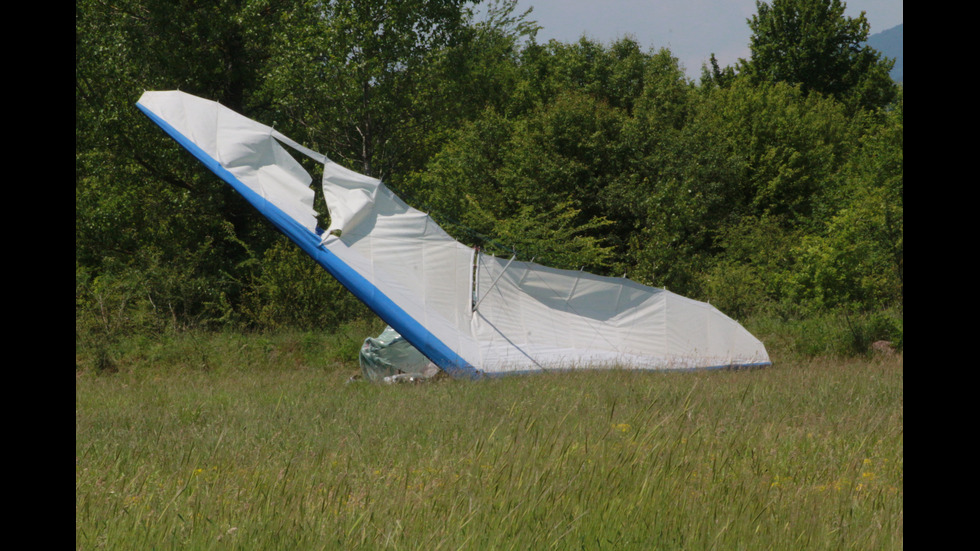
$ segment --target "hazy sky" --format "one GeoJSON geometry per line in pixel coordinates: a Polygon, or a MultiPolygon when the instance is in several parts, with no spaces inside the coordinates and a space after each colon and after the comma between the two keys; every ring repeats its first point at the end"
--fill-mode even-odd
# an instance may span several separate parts
{"type": "MultiPolygon", "coordinates": [[[[748,42],[751,32],[746,21],[757,12],[755,0],[518,0],[518,12],[534,7],[529,19],[537,21],[542,28],[538,35],[539,43],[553,38],[565,42],[574,42],[584,35],[605,44],[630,34],[645,50],[666,47],[678,58],[690,78],[699,78],[702,64],[714,53],[721,66],[733,65],[739,58],[749,58],[748,42]]],[[[863,10],[874,34],[903,23],[903,0],[845,0],[845,15],[856,18],[863,10]]]]}

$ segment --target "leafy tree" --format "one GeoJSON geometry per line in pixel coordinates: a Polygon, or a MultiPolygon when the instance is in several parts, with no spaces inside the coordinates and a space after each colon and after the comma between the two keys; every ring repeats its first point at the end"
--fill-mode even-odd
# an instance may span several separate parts
{"type": "MultiPolygon", "coordinates": [[[[528,20],[531,10],[518,14],[516,0],[492,0],[483,7],[483,19],[473,19],[461,32],[458,40],[450,47],[433,52],[429,83],[419,89],[418,105],[433,106],[433,110],[441,124],[431,124],[429,128],[435,137],[433,146],[441,146],[443,139],[457,129],[459,121],[470,121],[477,118],[487,109],[493,109],[502,113],[524,112],[526,105],[527,80],[522,73],[521,57],[533,43],[539,28],[535,22],[528,20]]],[[[427,147],[425,151],[431,155],[432,150],[427,147]]]]}
{"type": "Polygon", "coordinates": [[[241,293],[234,274],[267,232],[256,231],[261,222],[227,186],[220,185],[134,107],[143,90],[177,88],[216,99],[242,110],[255,84],[259,60],[263,57],[263,28],[244,2],[178,3],[155,0],[122,0],[111,3],[81,0],[76,5],[76,262],[86,276],[79,289],[95,289],[87,283],[99,281],[101,289],[117,289],[112,293],[102,293],[102,304],[114,300],[130,309],[156,313],[174,326],[224,318],[241,293]]]}
{"type": "Polygon", "coordinates": [[[430,93],[442,83],[435,81],[441,53],[471,39],[472,2],[461,0],[358,1],[346,0],[327,2],[308,0],[275,14],[271,52],[262,89],[270,105],[281,115],[284,132],[365,174],[387,179],[393,172],[409,170],[418,145],[441,121],[444,96],[430,93]]]}
{"type": "Polygon", "coordinates": [[[579,95],[561,99],[551,106],[542,108],[521,119],[511,120],[490,109],[484,116],[460,129],[417,177],[416,186],[423,206],[430,209],[437,220],[460,240],[496,254],[518,253],[524,261],[533,257],[557,267],[601,270],[608,267],[613,253],[605,238],[607,223],[597,211],[594,199],[601,181],[595,171],[599,166],[597,159],[615,140],[607,134],[617,126],[610,110],[597,105],[586,96],[579,95]]]}
{"type": "Polygon", "coordinates": [[[366,316],[369,310],[335,279],[329,276],[300,249],[282,235],[263,255],[262,262],[264,269],[254,272],[241,308],[243,321],[255,326],[276,329],[292,327],[335,327],[348,320],[366,316]]]}
{"type": "Polygon", "coordinates": [[[888,76],[894,61],[881,58],[881,54],[866,44],[870,26],[863,13],[853,19],[844,15],[846,5],[839,0],[774,0],[770,3],[756,1],[757,13],[747,21],[753,33],[750,39],[751,59],[742,63],[742,70],[755,82],[785,82],[799,85],[805,94],[818,92],[863,108],[876,108],[885,106],[894,99],[896,86],[888,76]]]}
{"type": "Polygon", "coordinates": [[[724,312],[741,319],[754,315],[782,310],[781,305],[787,295],[787,280],[794,271],[796,259],[795,249],[806,234],[802,229],[789,227],[779,216],[745,216],[736,222],[718,229],[715,234],[715,241],[720,252],[713,257],[709,267],[698,275],[698,282],[703,289],[704,298],[724,312]]]}
{"type": "Polygon", "coordinates": [[[690,117],[680,129],[666,135],[655,147],[648,146],[633,170],[643,177],[636,189],[644,197],[636,203],[638,229],[632,235],[630,248],[638,278],[698,297],[703,292],[701,276],[724,254],[726,229],[744,224],[744,220],[778,221],[786,231],[814,230],[834,211],[835,176],[850,153],[862,127],[833,100],[819,96],[803,97],[799,89],[785,84],[755,85],[741,78],[727,88],[716,88],[704,93],[691,95],[690,117]]]}
{"type": "Polygon", "coordinates": [[[867,311],[890,307],[902,308],[904,300],[903,101],[899,100],[881,124],[874,127],[862,138],[860,148],[841,171],[842,184],[837,195],[840,207],[818,232],[814,232],[801,241],[797,248],[798,264],[791,275],[793,285],[787,292],[797,301],[815,309],[844,306],[867,311]]]}
{"type": "Polygon", "coordinates": [[[513,61],[517,70],[505,68],[515,83],[509,101],[492,104],[480,117],[448,136],[445,146],[415,178],[416,198],[447,227],[456,228],[456,237],[474,244],[501,241],[518,249],[524,259],[533,256],[561,267],[588,267],[594,271],[622,274],[622,265],[612,253],[623,253],[632,226],[630,209],[621,207],[637,195],[629,189],[629,162],[636,144],[624,131],[641,125],[629,125],[635,111],[646,113],[659,124],[674,125],[681,117],[684,91],[683,74],[669,53],[646,54],[629,38],[606,47],[586,39],[568,45],[553,41],[543,46],[529,41],[513,61]],[[573,239],[569,229],[578,228],[573,239]]]}
{"type": "Polygon", "coordinates": [[[709,61],[710,67],[709,69],[708,64],[702,65],[701,85],[703,89],[710,89],[714,87],[727,87],[731,85],[736,76],[735,68],[728,66],[722,69],[714,53],[712,53],[709,61]]]}

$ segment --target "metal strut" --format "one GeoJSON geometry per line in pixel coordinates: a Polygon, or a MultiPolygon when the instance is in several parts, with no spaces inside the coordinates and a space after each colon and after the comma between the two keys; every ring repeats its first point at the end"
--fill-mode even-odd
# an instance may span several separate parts
{"type": "MultiPolygon", "coordinates": [[[[472,308],[471,312],[476,312],[479,305],[483,300],[490,292],[510,265],[516,258],[516,252],[492,282],[491,284],[481,298],[475,302],[472,308]]],[[[479,256],[477,256],[477,266],[479,262],[479,256]]]]}

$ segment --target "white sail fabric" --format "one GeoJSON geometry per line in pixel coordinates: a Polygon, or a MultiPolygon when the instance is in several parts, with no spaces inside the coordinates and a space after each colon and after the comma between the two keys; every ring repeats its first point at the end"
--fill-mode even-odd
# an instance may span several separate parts
{"type": "Polygon", "coordinates": [[[180,92],[145,92],[139,101],[139,105],[157,115],[245,185],[311,231],[316,229],[316,213],[313,207],[314,192],[310,187],[312,179],[305,170],[273,137],[278,134],[272,128],[256,122],[210,101],[180,92]]]}
{"type": "Polygon", "coordinates": [[[642,369],[677,369],[759,365],[770,363],[765,347],[743,327],[708,304],[623,279],[544,267],[536,264],[482,255],[451,237],[427,215],[405,204],[379,180],[351,171],[299,145],[269,127],[243,117],[218,104],[180,92],[146,92],[137,106],[245,197],[401,335],[441,368],[454,375],[487,375],[559,369],[588,369],[610,367],[642,369]],[[280,144],[285,144],[324,164],[323,191],[331,221],[327,231],[317,230],[310,177],[280,144]]]}
{"type": "Polygon", "coordinates": [[[559,368],[610,367],[618,366],[671,369],[749,365],[769,362],[764,346],[745,329],[710,305],[663,290],[642,285],[624,278],[603,277],[580,271],[557,270],[534,264],[481,256],[477,293],[486,293],[474,318],[473,330],[481,346],[480,366],[495,371],[559,368]]]}

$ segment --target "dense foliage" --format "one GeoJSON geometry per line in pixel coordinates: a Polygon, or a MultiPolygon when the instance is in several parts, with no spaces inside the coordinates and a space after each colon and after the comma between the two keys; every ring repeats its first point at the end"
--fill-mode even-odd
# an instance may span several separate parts
{"type": "Polygon", "coordinates": [[[780,81],[799,85],[804,93],[817,92],[833,97],[846,103],[865,108],[882,107],[894,100],[896,91],[889,75],[895,61],[883,59],[879,53],[865,43],[871,27],[862,13],[854,19],[844,16],[845,4],[839,0],[773,0],[772,5],[756,1],[758,13],[748,21],[753,33],[750,44],[751,60],[743,62],[744,68],[757,82],[780,81]]]}
{"type": "Polygon", "coordinates": [[[839,1],[793,0],[759,3],[759,14],[748,22],[753,31],[753,58],[734,67],[706,67],[699,83],[690,81],[668,49],[647,51],[628,37],[610,44],[538,42],[530,15],[514,13],[511,1],[478,7],[460,0],[289,2],[276,0],[170,1],[160,0],[79,0],[76,4],[76,341],[102,347],[121,335],[189,328],[326,327],[367,315],[367,310],[134,108],[143,90],[178,89],[219,101],[359,171],[381,177],[403,198],[429,212],[462,242],[528,260],[631,278],[711,302],[732,316],[777,315],[787,319],[841,312],[851,314],[890,312],[900,329],[903,300],[903,102],[901,88],[884,79],[891,63],[859,43],[868,37],[866,21],[843,18],[839,1]]]}

